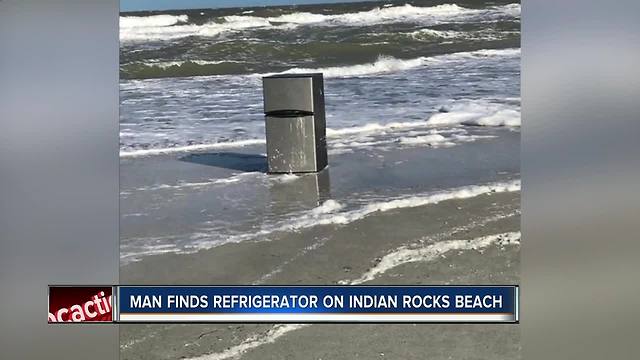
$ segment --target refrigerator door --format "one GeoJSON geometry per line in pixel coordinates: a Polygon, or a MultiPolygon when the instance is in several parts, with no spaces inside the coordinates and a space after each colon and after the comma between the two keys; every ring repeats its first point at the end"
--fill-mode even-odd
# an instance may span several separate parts
{"type": "Polygon", "coordinates": [[[266,116],[266,130],[268,171],[271,173],[283,173],[314,172],[318,171],[316,157],[316,144],[315,137],[314,120],[313,116],[283,117],[266,116]]]}
{"type": "Polygon", "coordinates": [[[263,79],[264,103],[264,110],[265,114],[276,113],[286,111],[295,111],[305,113],[313,113],[315,110],[314,100],[313,81],[313,77],[266,77],[263,79]]]}

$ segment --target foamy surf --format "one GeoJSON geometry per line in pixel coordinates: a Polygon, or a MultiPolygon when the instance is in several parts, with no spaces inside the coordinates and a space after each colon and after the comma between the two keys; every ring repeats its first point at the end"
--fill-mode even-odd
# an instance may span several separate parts
{"type": "MultiPolygon", "coordinates": [[[[423,141],[424,137],[402,136],[403,132],[399,132],[400,137],[396,138],[391,136],[387,136],[388,132],[392,132],[395,127],[386,127],[382,126],[377,130],[372,130],[378,126],[377,124],[367,131],[360,131],[356,128],[351,133],[351,128],[347,128],[344,134],[340,134],[340,131],[333,133],[329,136],[328,151],[333,154],[339,154],[359,148],[371,148],[375,147],[379,150],[385,150],[389,147],[429,145],[438,145],[434,142],[427,142],[423,141]]],[[[162,155],[167,155],[183,153],[193,153],[211,150],[238,148],[255,145],[261,145],[265,144],[265,140],[259,139],[255,141],[242,141],[181,146],[165,148],[157,148],[133,150],[121,151],[120,158],[133,158],[162,155]]],[[[451,137],[447,145],[452,146],[457,144],[453,142],[458,139],[451,137]]],[[[482,136],[473,136],[468,139],[474,139],[487,138],[482,136]]],[[[422,127],[426,126],[422,121],[422,127]]],[[[286,178],[291,181],[294,178],[286,178]]]]}
{"type": "MultiPolygon", "coordinates": [[[[216,22],[210,22],[202,25],[192,24],[183,24],[180,17],[165,15],[156,15],[164,18],[145,17],[141,17],[137,19],[130,17],[124,19],[124,23],[129,26],[121,26],[120,33],[120,40],[124,42],[132,42],[155,41],[173,40],[191,36],[210,37],[214,37],[227,32],[245,30],[254,28],[271,27],[271,25],[267,19],[255,17],[229,16],[223,18],[224,22],[220,23],[216,22]]],[[[121,17],[121,25],[123,20],[121,17]]]]}
{"type": "MultiPolygon", "coordinates": [[[[194,60],[174,61],[156,61],[140,63],[139,65],[144,65],[150,67],[157,67],[161,69],[167,69],[173,67],[179,67],[187,65],[192,64],[203,66],[210,65],[216,65],[230,63],[234,63],[234,61],[226,60],[216,61],[193,59],[194,60]]],[[[138,65],[137,63],[132,63],[129,65],[138,65]]]]}
{"type": "Polygon", "coordinates": [[[467,199],[499,193],[520,191],[520,180],[513,180],[480,185],[472,185],[451,189],[367,202],[363,204],[354,206],[334,200],[328,200],[317,207],[310,210],[292,214],[285,219],[274,222],[252,231],[226,235],[221,233],[219,228],[202,227],[193,233],[174,236],[130,239],[121,245],[121,259],[122,263],[136,262],[147,256],[166,253],[189,254],[227,244],[248,241],[269,241],[272,235],[285,232],[295,232],[319,226],[344,226],[373,215],[396,210],[433,205],[446,201],[467,199]]]}
{"type": "MultiPolygon", "coordinates": [[[[178,247],[171,244],[163,244],[151,245],[149,244],[145,246],[144,256],[149,256],[166,254],[171,253],[180,253],[181,249],[178,247]]],[[[121,246],[120,261],[123,265],[132,262],[139,261],[141,254],[134,251],[130,253],[125,246],[121,246]]],[[[162,238],[158,238],[158,240],[163,240],[162,238]]]]}
{"type": "Polygon", "coordinates": [[[266,76],[278,74],[314,73],[319,72],[323,73],[325,78],[343,78],[365,76],[399,72],[426,66],[430,64],[441,64],[447,62],[453,62],[471,59],[496,58],[510,58],[520,56],[520,49],[511,49],[485,49],[473,51],[460,52],[442,55],[409,59],[399,59],[389,56],[380,56],[375,62],[371,63],[344,66],[313,68],[294,68],[278,73],[257,74],[253,76],[266,76]]]}
{"type": "MultiPolygon", "coordinates": [[[[170,190],[177,190],[201,188],[206,188],[211,186],[220,185],[236,184],[248,179],[263,176],[265,173],[257,172],[248,172],[244,173],[239,173],[225,178],[209,179],[202,181],[193,182],[183,181],[179,181],[173,184],[157,184],[135,188],[135,191],[147,191],[170,190]]],[[[130,191],[126,192],[130,194],[130,191]]]]}
{"type": "Polygon", "coordinates": [[[520,232],[509,232],[505,233],[490,235],[481,237],[470,240],[456,240],[442,241],[426,246],[419,247],[415,246],[404,246],[382,257],[378,263],[359,278],[349,281],[341,281],[342,284],[358,285],[373,280],[388,271],[401,265],[416,262],[426,262],[435,260],[449,252],[453,251],[470,250],[481,250],[493,245],[503,246],[519,244],[521,236],[520,232]]]}
{"type": "Polygon", "coordinates": [[[253,145],[260,145],[265,144],[265,139],[249,139],[247,140],[242,140],[230,142],[225,142],[180,146],[165,148],[155,148],[120,151],[120,157],[125,158],[158,155],[163,155],[175,153],[190,152],[195,152],[216,149],[220,149],[235,148],[253,145]]]}
{"type": "Polygon", "coordinates": [[[380,152],[419,147],[440,148],[451,147],[480,140],[496,138],[498,136],[490,135],[483,135],[467,134],[466,130],[459,128],[431,130],[424,129],[405,131],[396,131],[391,134],[385,132],[375,133],[358,134],[347,136],[332,140],[329,147],[329,154],[334,155],[353,152],[357,149],[374,149],[380,152]]]}
{"type": "Polygon", "coordinates": [[[444,136],[437,134],[428,135],[413,137],[404,137],[399,139],[399,142],[403,144],[408,144],[412,145],[425,144],[434,145],[438,144],[449,145],[453,146],[455,144],[451,142],[448,142],[444,136]]]}
{"type": "MultiPolygon", "coordinates": [[[[484,112],[453,112],[445,114],[436,114],[427,120],[411,122],[392,122],[387,124],[373,123],[357,126],[334,129],[330,127],[326,129],[329,153],[338,154],[364,148],[374,148],[382,151],[406,147],[426,146],[431,147],[449,147],[478,140],[495,138],[497,136],[468,134],[465,129],[454,125],[499,126],[519,126],[520,112],[514,109],[503,107],[498,110],[491,110],[499,105],[495,105],[484,112]],[[442,125],[453,125],[444,129],[442,125]]],[[[126,150],[120,152],[120,158],[132,158],[193,152],[200,152],[210,150],[240,148],[250,146],[263,145],[267,142],[263,139],[250,139],[244,140],[189,145],[164,148],[157,148],[126,150]]]]}
{"type": "Polygon", "coordinates": [[[488,194],[520,191],[520,180],[513,180],[509,181],[493,183],[482,185],[472,185],[446,190],[406,196],[374,202],[367,203],[354,209],[334,200],[328,200],[316,208],[293,216],[283,221],[264,227],[250,234],[244,234],[232,235],[223,240],[217,239],[212,242],[208,238],[206,229],[201,232],[206,235],[194,240],[192,251],[208,249],[226,243],[235,243],[260,238],[265,238],[273,233],[298,231],[318,226],[343,226],[363,219],[371,215],[396,210],[437,204],[446,201],[467,199],[488,194]]]}
{"type": "Polygon", "coordinates": [[[425,127],[426,122],[422,121],[417,121],[413,122],[393,122],[385,124],[377,123],[368,123],[364,125],[337,129],[327,128],[326,133],[328,137],[337,138],[347,135],[366,133],[377,133],[391,131],[401,129],[409,129],[425,127]]]}
{"type": "Polygon", "coordinates": [[[485,9],[474,9],[462,7],[455,4],[444,4],[428,7],[421,7],[405,4],[405,5],[376,8],[371,10],[352,13],[329,15],[302,12],[282,15],[268,18],[271,23],[285,23],[303,25],[322,25],[329,26],[333,25],[346,26],[363,26],[373,24],[400,22],[419,22],[428,21],[435,22],[454,19],[463,20],[472,17],[483,17],[488,19],[497,16],[518,16],[513,6],[509,5],[505,6],[492,7],[485,9]]]}
{"type": "Polygon", "coordinates": [[[254,349],[263,345],[272,343],[281,337],[292,331],[294,331],[309,326],[302,324],[288,324],[284,325],[275,325],[265,333],[252,336],[237,345],[231,347],[221,352],[189,358],[189,360],[221,360],[237,358],[248,351],[254,349]]]}
{"type": "Polygon", "coordinates": [[[491,138],[495,136],[477,135],[468,135],[466,130],[460,127],[442,128],[432,128],[424,121],[419,122],[393,123],[383,125],[375,123],[359,127],[347,128],[329,132],[329,154],[337,154],[351,152],[357,149],[374,149],[378,151],[384,151],[414,147],[448,147],[483,139],[491,138]]]}
{"type": "MultiPolygon", "coordinates": [[[[261,97],[255,88],[259,88],[258,75],[238,76],[219,76],[184,79],[174,82],[167,79],[126,83],[125,94],[132,97],[123,100],[122,105],[136,112],[121,120],[121,158],[128,158],[214,149],[226,149],[265,144],[259,129],[263,124],[262,119],[242,112],[249,110],[255,113],[260,107],[261,97]],[[186,103],[184,109],[161,111],[163,107],[135,96],[134,89],[138,89],[152,98],[157,97],[159,101],[166,98],[173,104],[186,103]],[[240,88],[231,92],[211,93],[201,90],[204,84],[208,87],[240,88]],[[212,142],[206,138],[215,133],[225,141],[212,142]],[[242,124],[241,132],[236,132],[239,120],[244,120],[248,116],[250,120],[242,124]],[[179,125],[172,131],[165,130],[165,123],[179,125]],[[201,115],[190,110],[200,107],[208,109],[201,115]],[[250,103],[246,104],[242,96],[247,93],[250,103]],[[202,128],[202,132],[193,132],[194,125],[202,128]]],[[[513,96],[509,93],[504,96],[497,96],[491,100],[472,100],[442,101],[423,97],[419,106],[412,110],[404,109],[405,104],[398,107],[399,112],[375,108],[375,104],[368,101],[367,106],[374,105],[370,110],[365,108],[357,121],[350,120],[349,104],[340,99],[331,99],[339,111],[328,109],[336,118],[329,120],[328,136],[332,153],[346,153],[358,148],[382,145],[393,145],[393,136],[402,145],[419,144],[421,140],[411,140],[401,133],[403,129],[465,125],[518,127],[520,123],[520,111],[519,102],[506,99],[513,96]],[[424,120],[378,122],[377,119],[416,119],[413,113],[424,112],[424,120]],[[389,133],[389,138],[370,140],[363,135],[389,133]],[[346,125],[350,122],[355,126],[338,127],[331,124],[346,125]],[[432,114],[434,110],[439,108],[444,112],[432,114]]],[[[328,71],[327,76],[335,76],[339,78],[360,78],[347,83],[332,81],[338,87],[346,86],[355,87],[370,81],[393,83],[395,78],[381,75],[388,74],[399,74],[394,76],[425,76],[419,68],[413,66],[432,66],[434,74],[441,73],[445,68],[454,67],[457,72],[477,71],[475,65],[482,61],[482,66],[497,67],[514,65],[520,54],[520,49],[483,49],[479,50],[405,60],[384,58],[369,64],[323,68],[290,69],[289,72],[328,71]],[[407,75],[399,75],[403,68],[407,75]]],[[[159,62],[157,66],[184,66],[185,63],[159,62]]],[[[460,142],[451,139],[445,146],[460,142]]],[[[393,92],[401,92],[407,89],[395,88],[393,92]]],[[[193,66],[217,66],[192,63],[193,66]]]]}
{"type": "Polygon", "coordinates": [[[453,125],[458,124],[480,126],[498,126],[521,127],[521,116],[519,106],[515,106],[507,104],[492,102],[484,100],[459,100],[443,106],[440,112],[433,115],[428,119],[427,123],[431,125],[453,125]]]}
{"type": "Polygon", "coordinates": [[[509,36],[518,36],[520,32],[510,31],[485,30],[473,31],[438,30],[427,28],[424,29],[416,30],[407,35],[414,39],[421,41],[432,41],[433,39],[450,40],[460,40],[483,41],[493,41],[503,39],[509,36]]]}
{"type": "MultiPolygon", "coordinates": [[[[520,117],[519,82],[519,50],[492,49],[519,46],[520,5],[495,6],[494,1],[434,7],[419,13],[421,5],[383,2],[242,10],[187,10],[171,15],[189,14],[187,19],[156,19],[145,26],[123,28],[121,54],[121,148],[127,183],[134,183],[123,204],[130,216],[123,220],[123,263],[162,253],[184,254],[237,241],[280,241],[307,235],[350,231],[377,221],[392,221],[410,213],[453,211],[458,204],[487,204],[486,211],[471,211],[464,219],[464,226],[517,208],[517,195],[480,194],[480,198],[412,208],[401,200],[454,190],[437,168],[431,185],[420,183],[420,172],[412,163],[460,162],[456,184],[482,183],[486,179],[505,178],[517,169],[518,126],[509,126],[509,118],[520,117]],[[193,172],[180,176],[157,174],[149,178],[146,170],[163,168],[189,152],[264,152],[261,82],[257,74],[290,70],[296,67],[311,71],[328,68],[334,73],[326,80],[328,141],[332,170],[331,194],[337,197],[314,208],[281,198],[290,190],[303,189],[306,181],[297,175],[261,176],[245,181],[209,178],[235,170],[193,172]],[[356,170],[384,165],[386,176],[407,175],[395,183],[379,177],[360,188],[363,194],[348,194],[356,170]],[[496,102],[505,106],[482,110],[451,106],[455,100],[496,102]],[[354,223],[313,226],[314,220],[330,219],[336,215],[354,223]],[[287,221],[308,220],[294,231],[286,229],[287,221]],[[465,163],[479,155],[488,162],[472,163],[465,172],[465,163]],[[364,213],[388,202],[394,209],[364,213]],[[135,194],[135,187],[148,186],[155,192],[135,194]],[[475,113],[474,117],[449,121],[459,113],[475,113]],[[207,200],[228,199],[223,209],[207,200]],[[175,226],[163,220],[177,214],[175,226]],[[142,157],[165,154],[169,156],[147,159],[142,157]],[[426,192],[440,183],[441,190],[426,192]],[[249,138],[259,143],[243,145],[249,138]],[[341,175],[352,168],[349,179],[341,175]],[[266,236],[249,233],[265,230],[266,236]],[[343,151],[354,154],[332,156],[343,151]],[[366,220],[358,222],[358,211],[366,220]],[[149,236],[165,236],[152,241],[149,236]]],[[[199,358],[223,359],[273,355],[272,349],[297,339],[288,325],[254,330],[247,328],[215,346],[216,353],[199,358]]],[[[434,234],[418,242],[401,242],[358,260],[359,268],[332,280],[360,279],[376,267],[373,281],[402,274],[402,262],[439,261],[440,257],[406,256],[385,270],[379,267],[374,257],[393,254],[397,251],[422,249],[439,241],[468,238],[463,231],[447,235],[434,234]]],[[[288,272],[314,253],[299,256],[305,249],[291,249],[250,279],[270,283],[289,277],[288,272]]],[[[170,339],[181,329],[165,328],[161,337],[172,341],[154,344],[175,349],[175,357],[186,357],[214,351],[196,338],[186,346],[170,339]]],[[[125,346],[128,357],[138,355],[154,343],[125,346]]],[[[322,235],[305,245],[322,246],[322,235]]],[[[164,255],[179,262],[191,256],[164,255]]],[[[159,259],[149,259],[148,265],[164,263],[159,259]]],[[[455,257],[460,250],[451,250],[446,257],[455,257]]],[[[331,245],[320,250],[322,254],[333,249],[331,245]]],[[[454,230],[447,225],[440,234],[454,230]]],[[[248,252],[256,246],[244,243],[248,252]]]]}
{"type": "MultiPolygon", "coordinates": [[[[349,281],[339,281],[340,284],[358,285],[372,280],[390,270],[404,264],[414,262],[427,262],[432,261],[451,251],[472,250],[481,250],[494,245],[504,246],[520,244],[521,232],[507,232],[498,234],[489,235],[469,240],[455,240],[445,241],[419,248],[402,247],[383,257],[377,265],[357,279],[349,281]]],[[[264,333],[252,336],[238,344],[220,352],[189,358],[191,360],[221,360],[238,358],[249,351],[274,342],[291,332],[311,326],[310,324],[287,324],[285,325],[276,325],[264,333]]]]}
{"type": "Polygon", "coordinates": [[[516,17],[520,15],[520,4],[491,7],[484,9],[474,9],[462,7],[455,4],[444,4],[428,7],[421,7],[405,4],[406,5],[383,7],[361,12],[332,15],[324,15],[308,13],[297,13],[285,15],[269,19],[274,22],[282,22],[298,24],[318,24],[327,25],[360,26],[372,24],[399,22],[430,22],[437,23],[441,21],[450,21],[455,20],[462,21],[480,17],[488,20],[501,16],[507,16],[516,17]]]}
{"type": "Polygon", "coordinates": [[[165,14],[161,15],[141,16],[121,16],[119,20],[119,25],[121,30],[126,29],[136,28],[153,27],[164,27],[174,25],[180,23],[185,23],[189,20],[187,15],[172,15],[165,14]]]}
{"type": "MultiPolygon", "coordinates": [[[[484,216],[478,218],[470,217],[468,223],[450,229],[440,233],[431,235],[416,242],[411,248],[419,247],[426,242],[431,242],[442,241],[451,237],[455,234],[469,231],[478,228],[483,227],[490,223],[515,216],[521,214],[519,209],[514,211],[502,212],[488,217],[484,216]]],[[[258,279],[252,282],[252,285],[259,285],[263,284],[277,274],[281,273],[287,265],[304,255],[316,250],[325,245],[330,238],[328,237],[321,237],[311,245],[304,248],[295,255],[282,263],[271,271],[265,274],[258,279]]],[[[351,284],[353,280],[340,280],[338,284],[351,284]]],[[[384,270],[377,273],[383,275],[384,270]]],[[[405,248],[404,245],[401,249],[405,248]]]]}
{"type": "Polygon", "coordinates": [[[378,24],[402,22],[431,24],[435,25],[443,22],[488,21],[507,17],[516,18],[520,17],[520,4],[512,4],[501,6],[493,6],[482,9],[474,9],[462,7],[455,4],[444,4],[428,7],[420,7],[407,4],[398,6],[380,7],[365,11],[330,15],[305,12],[297,12],[270,17],[263,17],[255,16],[248,12],[243,12],[238,15],[225,16],[201,25],[190,23],[187,15],[124,16],[120,18],[120,41],[140,41],[171,40],[190,36],[213,37],[226,32],[262,28],[289,30],[295,29],[300,26],[365,26],[378,24]]]}

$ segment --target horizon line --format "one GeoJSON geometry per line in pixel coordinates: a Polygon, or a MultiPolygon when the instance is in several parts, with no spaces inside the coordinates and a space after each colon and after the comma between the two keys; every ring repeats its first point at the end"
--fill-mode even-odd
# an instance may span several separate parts
{"type": "MultiPolygon", "coordinates": [[[[315,5],[333,5],[338,4],[359,2],[362,3],[371,3],[384,2],[384,0],[345,0],[337,2],[326,2],[326,0],[320,0],[317,2],[298,4],[290,4],[284,3],[278,4],[258,5],[236,6],[219,6],[199,8],[200,7],[174,8],[148,9],[130,10],[124,10],[121,8],[119,14],[128,13],[154,12],[169,11],[175,11],[186,10],[190,11],[205,10],[230,9],[242,9],[259,8],[280,7],[284,6],[299,7],[315,5]]],[[[399,0],[388,0],[388,2],[393,3],[397,2],[399,0]]]]}

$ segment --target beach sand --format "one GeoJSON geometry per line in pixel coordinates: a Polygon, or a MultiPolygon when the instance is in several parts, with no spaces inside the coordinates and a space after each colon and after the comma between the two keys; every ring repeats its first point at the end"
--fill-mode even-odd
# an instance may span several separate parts
{"type": "MultiPolygon", "coordinates": [[[[266,284],[518,284],[519,276],[520,193],[518,189],[481,191],[472,196],[429,202],[430,194],[450,194],[473,185],[512,183],[519,180],[519,132],[501,129],[480,129],[476,131],[498,137],[441,149],[423,147],[360,151],[330,155],[330,168],[318,176],[271,176],[260,173],[264,166],[264,147],[257,146],[205,154],[174,154],[137,158],[124,158],[121,162],[121,245],[124,254],[120,284],[196,284],[201,285],[266,284]],[[141,255],[143,239],[159,246],[155,255],[141,255]]],[[[121,325],[121,359],[239,358],[248,359],[389,359],[512,359],[521,357],[518,325],[467,325],[417,324],[395,325],[302,325],[239,324],[161,325],[121,325]]]]}

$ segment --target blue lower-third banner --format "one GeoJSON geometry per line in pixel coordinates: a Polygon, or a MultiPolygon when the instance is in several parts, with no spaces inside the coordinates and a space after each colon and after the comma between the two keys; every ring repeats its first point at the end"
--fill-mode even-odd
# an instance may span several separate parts
{"type": "Polygon", "coordinates": [[[204,322],[254,322],[311,323],[322,322],[341,323],[405,323],[432,322],[469,323],[473,322],[494,323],[518,323],[518,286],[118,286],[117,291],[116,322],[167,322],[171,323],[204,322]]]}

